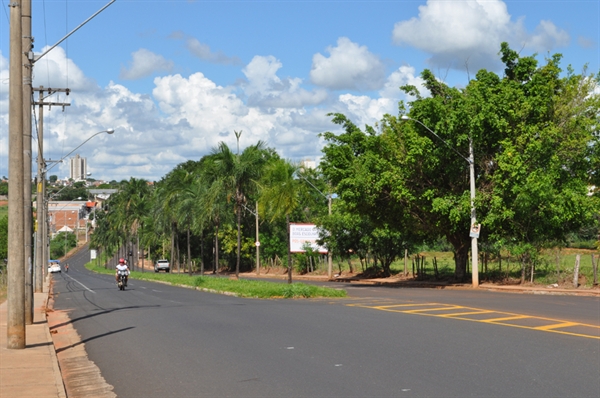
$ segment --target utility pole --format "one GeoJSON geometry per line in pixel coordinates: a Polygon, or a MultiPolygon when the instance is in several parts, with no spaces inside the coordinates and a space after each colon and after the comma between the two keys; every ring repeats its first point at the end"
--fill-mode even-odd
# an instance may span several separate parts
{"type": "MultiPolygon", "coordinates": [[[[332,256],[332,252],[331,248],[328,248],[328,280],[332,279],[333,260],[332,256]]],[[[332,214],[332,196],[331,191],[328,195],[328,214],[330,218],[332,214]]]]}
{"type": "Polygon", "coordinates": [[[8,238],[8,259],[7,270],[8,278],[7,301],[7,349],[25,349],[25,296],[24,259],[23,241],[24,235],[23,222],[24,218],[23,209],[24,190],[23,183],[23,88],[22,45],[21,0],[14,0],[9,4],[10,12],[9,110],[9,196],[8,201],[9,215],[8,238]]]}
{"type": "Polygon", "coordinates": [[[37,167],[37,194],[36,198],[37,214],[36,254],[35,269],[35,292],[42,292],[43,286],[44,265],[49,261],[46,255],[47,251],[48,230],[46,227],[47,212],[46,197],[46,163],[43,157],[43,106],[62,106],[64,111],[64,106],[70,106],[70,103],[52,102],[44,102],[44,91],[48,93],[47,97],[59,92],[65,92],[68,96],[70,89],[45,89],[42,85],[38,88],[33,88],[33,91],[38,91],[39,96],[39,100],[33,104],[39,106],[38,148],[37,167]]]}
{"type": "Polygon", "coordinates": [[[32,64],[29,56],[33,46],[31,20],[31,0],[22,0],[22,44],[23,76],[23,141],[24,207],[24,222],[23,226],[24,230],[25,286],[25,317],[27,325],[33,324],[34,297],[33,292],[32,231],[33,216],[32,211],[32,196],[31,187],[32,165],[32,125],[31,121],[32,99],[32,64]]]}
{"type": "Polygon", "coordinates": [[[256,243],[255,241],[256,249],[256,261],[257,275],[260,275],[260,247],[259,228],[259,224],[258,205],[258,201],[256,201],[255,223],[256,235],[256,243]]]}

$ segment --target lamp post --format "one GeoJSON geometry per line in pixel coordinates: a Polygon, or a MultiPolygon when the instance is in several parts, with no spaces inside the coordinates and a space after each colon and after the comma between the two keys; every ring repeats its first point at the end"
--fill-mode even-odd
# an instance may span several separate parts
{"type": "Polygon", "coordinates": [[[36,254],[35,281],[35,292],[41,292],[43,288],[43,277],[45,250],[48,240],[48,231],[45,227],[47,216],[47,208],[45,205],[45,198],[46,186],[45,182],[48,171],[50,170],[94,137],[100,134],[106,133],[110,135],[114,134],[114,129],[110,128],[96,133],[88,138],[66,155],[57,161],[53,161],[54,164],[46,169],[46,163],[43,158],[42,151],[42,144],[39,145],[37,179],[37,193],[36,200],[37,212],[42,214],[37,214],[36,254]]]}
{"type": "Polygon", "coordinates": [[[258,205],[258,201],[256,201],[256,208],[255,206],[256,211],[254,211],[249,208],[243,204],[242,205],[245,209],[255,216],[255,229],[256,239],[255,243],[256,251],[256,271],[257,275],[260,275],[260,251],[259,228],[259,224],[258,205]]]}
{"type": "MultiPolygon", "coordinates": [[[[450,145],[432,130],[420,121],[409,117],[409,116],[403,115],[401,119],[406,121],[407,120],[414,121],[422,126],[438,139],[443,142],[446,146],[452,150],[469,164],[470,184],[471,219],[471,227],[476,226],[476,219],[475,196],[476,192],[475,187],[475,177],[474,162],[473,143],[472,136],[469,134],[469,157],[467,158],[450,145]]],[[[472,286],[476,289],[479,285],[478,254],[478,238],[471,234],[471,249],[472,271],[472,286]]]]}
{"type": "MultiPolygon", "coordinates": [[[[328,215],[331,216],[332,212],[332,198],[338,197],[336,196],[338,195],[329,193],[330,194],[326,195],[322,192],[313,184],[305,177],[298,173],[298,176],[305,180],[308,184],[328,200],[328,215]]],[[[328,279],[332,279],[333,268],[332,259],[332,252],[330,248],[328,250],[328,279]]]]}

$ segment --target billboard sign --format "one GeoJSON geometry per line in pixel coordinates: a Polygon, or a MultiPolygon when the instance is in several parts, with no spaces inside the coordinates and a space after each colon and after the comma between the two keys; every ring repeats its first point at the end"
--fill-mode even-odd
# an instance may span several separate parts
{"type": "Polygon", "coordinates": [[[290,251],[293,253],[301,253],[305,252],[304,248],[307,243],[316,251],[320,253],[327,253],[327,249],[323,246],[319,246],[316,242],[319,237],[319,229],[315,224],[297,223],[290,223],[290,251]]]}

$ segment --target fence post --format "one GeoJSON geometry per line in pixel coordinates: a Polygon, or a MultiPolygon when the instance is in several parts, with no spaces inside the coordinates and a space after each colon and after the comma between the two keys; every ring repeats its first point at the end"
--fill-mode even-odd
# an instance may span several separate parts
{"type": "MultiPolygon", "coordinates": [[[[598,267],[598,263],[595,258],[595,256],[592,252],[592,258],[593,276],[593,285],[596,286],[598,285],[597,273],[598,267]]],[[[600,260],[600,257],[599,258],[600,260]]]]}
{"type": "Polygon", "coordinates": [[[576,257],[574,272],[574,278],[573,283],[575,288],[579,287],[578,286],[578,276],[580,264],[580,256],[579,253],[576,257]]]}

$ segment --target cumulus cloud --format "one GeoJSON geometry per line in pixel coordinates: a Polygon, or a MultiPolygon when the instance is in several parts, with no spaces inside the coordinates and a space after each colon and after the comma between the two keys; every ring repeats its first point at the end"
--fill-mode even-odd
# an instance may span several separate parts
{"type": "Polygon", "coordinates": [[[240,65],[242,64],[241,60],[237,57],[232,57],[228,56],[221,52],[212,52],[210,48],[207,44],[201,42],[195,38],[190,37],[186,39],[185,44],[186,48],[190,51],[191,54],[205,61],[212,63],[224,65],[240,65]]]}
{"type": "Polygon", "coordinates": [[[150,76],[158,72],[170,72],[174,66],[173,62],[166,59],[161,55],[156,54],[144,48],[132,53],[132,59],[129,63],[128,67],[122,67],[120,73],[119,78],[126,80],[135,80],[150,76]]]}
{"type": "MultiPolygon", "coordinates": [[[[84,91],[93,90],[96,86],[95,80],[86,77],[81,69],[70,59],[66,57],[65,50],[60,47],[56,47],[35,63],[33,70],[33,82],[34,86],[70,88],[71,90],[84,91]]],[[[42,53],[46,51],[50,46],[47,46],[42,49],[42,53]]]]}
{"type": "Polygon", "coordinates": [[[582,48],[589,49],[594,48],[596,44],[594,40],[591,39],[586,37],[580,36],[577,41],[580,47],[581,46],[582,48]]]}
{"type": "Polygon", "coordinates": [[[533,33],[528,33],[521,18],[515,21],[508,12],[506,4],[500,0],[428,1],[426,5],[419,6],[419,16],[395,24],[392,35],[395,44],[412,46],[431,54],[430,65],[444,68],[467,69],[477,70],[481,68],[497,69],[500,65],[497,55],[501,42],[505,41],[517,48],[525,47],[537,52],[546,52],[569,43],[569,35],[549,21],[541,21],[533,33]]]}
{"type": "Polygon", "coordinates": [[[313,57],[312,68],[310,72],[310,77],[312,82],[317,85],[331,89],[338,90],[375,90],[381,88],[385,78],[385,66],[379,58],[368,50],[367,46],[361,46],[353,42],[344,36],[338,39],[336,47],[328,47],[329,58],[317,52],[313,57]]]}
{"type": "MultiPolygon", "coordinates": [[[[132,177],[159,180],[178,164],[191,159],[198,160],[222,141],[233,147],[237,144],[233,131],[243,131],[240,142],[242,148],[261,140],[265,141],[283,157],[295,160],[320,158],[323,143],[317,134],[338,130],[327,114],[331,112],[343,112],[359,125],[374,124],[386,113],[396,113],[398,99],[404,97],[397,87],[407,83],[418,85],[419,80],[411,67],[403,66],[381,81],[378,99],[344,93],[333,94],[324,88],[307,90],[301,78],[279,76],[284,64],[274,56],[255,56],[241,71],[246,79],[231,85],[219,85],[204,73],[196,72],[186,76],[170,74],[153,78],[154,88],[150,94],[139,94],[122,85],[110,82],[103,88],[87,77],[59,49],[49,54],[47,70],[38,66],[37,73],[52,79],[35,83],[47,86],[66,87],[65,76],[69,76],[69,87],[76,87],[68,98],[72,105],[64,111],[58,107],[46,108],[44,114],[44,157],[59,159],[97,132],[112,128],[116,131],[113,135],[99,134],[76,151],[78,155],[87,158],[89,170],[96,179],[122,180],[132,177]]],[[[0,175],[7,174],[5,166],[1,164],[8,152],[4,138],[0,135],[0,175]]],[[[68,177],[68,163],[56,165],[51,172],[62,178],[68,177]]],[[[8,123],[5,105],[0,111],[0,131],[6,131],[8,123]]],[[[6,59],[0,55],[0,76],[8,77],[6,59]]],[[[7,100],[5,93],[0,91],[0,103],[5,104],[7,100]]],[[[37,155],[35,141],[33,157],[37,155]]]]}
{"type": "Polygon", "coordinates": [[[301,108],[305,106],[309,106],[316,105],[323,102],[329,97],[325,90],[321,89],[310,91],[301,88],[302,79],[298,78],[286,78],[282,79],[277,76],[277,72],[282,66],[281,62],[272,56],[255,56],[252,61],[242,70],[247,79],[247,83],[244,87],[245,94],[248,95],[248,105],[269,108],[277,107],[286,108],[301,108]]]}
{"type": "Polygon", "coordinates": [[[404,65],[392,73],[388,78],[383,88],[379,92],[380,96],[383,98],[397,99],[398,100],[404,97],[404,94],[398,89],[402,86],[409,85],[415,86],[424,97],[428,92],[423,84],[424,82],[422,78],[415,75],[415,67],[404,65]]]}

